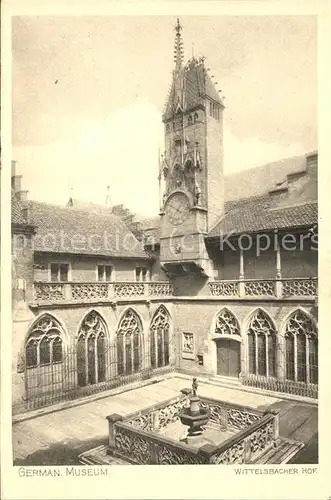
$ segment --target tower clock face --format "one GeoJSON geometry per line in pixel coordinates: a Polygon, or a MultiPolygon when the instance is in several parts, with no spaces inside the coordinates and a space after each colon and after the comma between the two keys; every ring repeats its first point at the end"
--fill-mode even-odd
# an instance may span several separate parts
{"type": "Polygon", "coordinates": [[[168,217],[170,223],[174,225],[179,225],[185,221],[189,215],[190,209],[190,205],[189,200],[185,194],[181,193],[178,193],[171,196],[166,204],[165,211],[168,217]]]}

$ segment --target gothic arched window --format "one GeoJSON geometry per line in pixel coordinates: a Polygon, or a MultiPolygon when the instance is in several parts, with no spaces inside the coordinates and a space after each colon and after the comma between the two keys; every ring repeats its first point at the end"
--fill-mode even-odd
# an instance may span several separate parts
{"type": "Polygon", "coordinates": [[[25,347],[26,368],[35,368],[35,367],[48,365],[52,367],[52,364],[61,363],[63,359],[62,329],[58,321],[49,314],[45,314],[34,324],[28,336],[25,347]]]}
{"type": "Polygon", "coordinates": [[[100,315],[95,311],[92,311],[87,314],[83,320],[79,331],[77,345],[77,363],[78,385],[83,386],[99,383],[105,381],[106,375],[106,361],[105,357],[106,345],[106,327],[104,322],[100,315]]]}
{"type": "Polygon", "coordinates": [[[141,336],[143,332],[142,324],[137,314],[132,309],[128,309],[119,324],[116,336],[117,340],[117,371],[119,375],[126,375],[138,372],[141,366],[141,336]]]}
{"type": "Polygon", "coordinates": [[[292,380],[318,384],[318,346],[317,329],[314,322],[307,313],[299,309],[292,314],[286,323],[285,332],[286,358],[286,378],[292,380]]]}
{"type": "Polygon", "coordinates": [[[170,323],[170,319],[169,314],[165,307],[162,304],[157,310],[154,315],[150,327],[150,340],[151,360],[151,364],[152,368],[167,366],[169,363],[169,343],[170,323]]]}
{"type": "Polygon", "coordinates": [[[257,375],[272,376],[276,376],[276,332],[272,322],[268,315],[263,311],[259,309],[251,317],[248,327],[248,368],[249,372],[257,375]]]}
{"type": "Polygon", "coordinates": [[[227,309],[223,309],[218,315],[216,319],[216,323],[214,333],[224,335],[240,335],[240,330],[238,322],[234,315],[227,309]]]}
{"type": "Polygon", "coordinates": [[[189,115],[188,120],[188,125],[192,125],[192,117],[193,116],[189,115]]]}

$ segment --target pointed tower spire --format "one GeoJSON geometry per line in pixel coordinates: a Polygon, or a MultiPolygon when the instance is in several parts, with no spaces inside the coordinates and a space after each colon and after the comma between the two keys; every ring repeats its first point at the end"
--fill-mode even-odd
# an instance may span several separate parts
{"type": "Polygon", "coordinates": [[[179,18],[177,18],[177,22],[175,28],[176,35],[175,36],[174,57],[175,66],[175,70],[177,71],[181,68],[183,61],[184,54],[183,49],[183,43],[181,33],[182,29],[182,25],[180,23],[179,18]]]}

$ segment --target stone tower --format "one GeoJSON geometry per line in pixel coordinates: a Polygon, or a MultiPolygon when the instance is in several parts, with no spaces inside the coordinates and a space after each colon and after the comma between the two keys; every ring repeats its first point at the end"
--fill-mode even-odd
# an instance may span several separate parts
{"type": "Polygon", "coordinates": [[[205,67],[205,58],[191,58],[185,66],[183,62],[182,28],[178,19],[175,29],[174,66],[172,81],[163,116],[165,131],[165,151],[160,160],[160,179],[164,184],[161,202],[161,262],[167,271],[177,266],[176,273],[179,268],[183,271],[199,270],[202,274],[210,275],[210,264],[204,241],[205,236],[213,227],[222,215],[224,209],[222,152],[223,146],[222,122],[224,105],[205,67]]]}

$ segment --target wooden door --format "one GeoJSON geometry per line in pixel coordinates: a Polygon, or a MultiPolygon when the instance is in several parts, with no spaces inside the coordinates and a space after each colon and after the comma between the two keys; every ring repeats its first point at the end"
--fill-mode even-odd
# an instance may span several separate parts
{"type": "Polygon", "coordinates": [[[240,342],[234,340],[228,339],[218,339],[217,342],[217,372],[219,375],[233,377],[238,377],[240,372],[240,342]]]}

